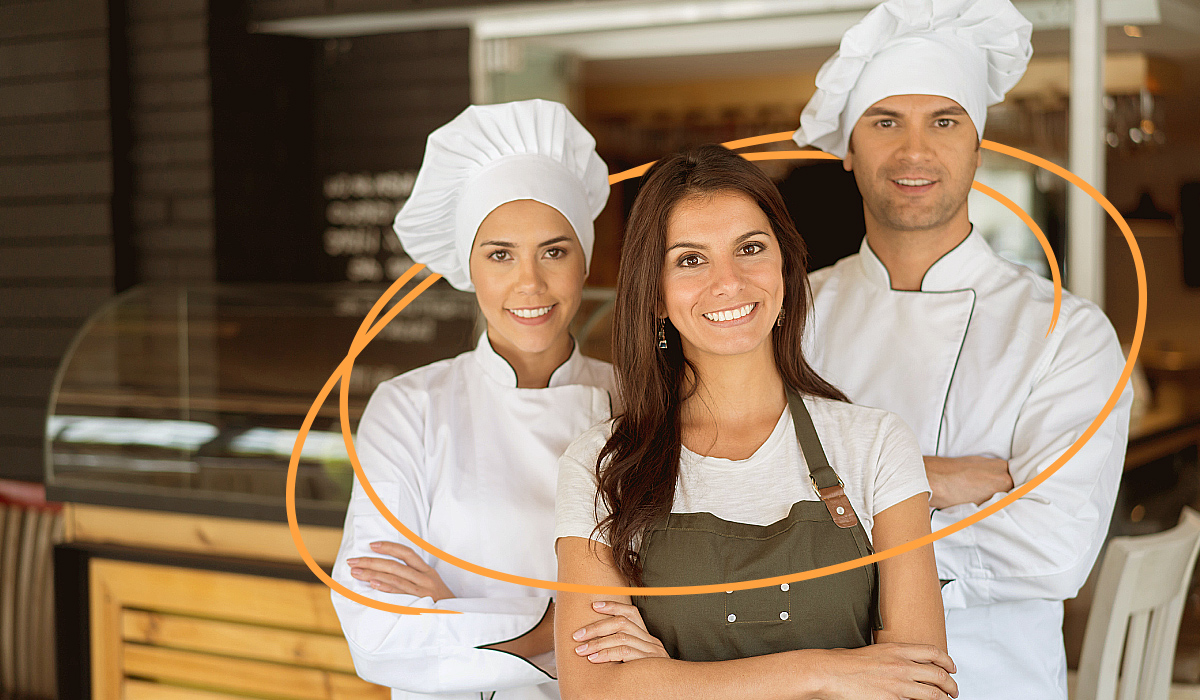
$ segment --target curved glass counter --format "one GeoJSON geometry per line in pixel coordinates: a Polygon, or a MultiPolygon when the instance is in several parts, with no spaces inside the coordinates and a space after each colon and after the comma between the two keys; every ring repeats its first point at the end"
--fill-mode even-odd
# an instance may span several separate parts
{"type": "MultiPolygon", "coordinates": [[[[287,469],[297,432],[317,395],[341,362],[364,316],[383,292],[384,286],[212,286],[202,288],[137,287],[114,298],[88,320],[62,361],[52,394],[46,434],[46,485],[53,500],[284,521],[287,469]]],[[[379,383],[405,371],[473,348],[481,331],[474,297],[439,281],[393,319],[356,359],[349,383],[349,418],[353,429],[371,393],[379,383]]],[[[339,430],[336,385],[318,412],[305,443],[296,473],[297,518],[307,524],[341,526],[354,477],[339,430]]],[[[586,354],[607,359],[611,290],[588,290],[574,326],[586,354]]]]}

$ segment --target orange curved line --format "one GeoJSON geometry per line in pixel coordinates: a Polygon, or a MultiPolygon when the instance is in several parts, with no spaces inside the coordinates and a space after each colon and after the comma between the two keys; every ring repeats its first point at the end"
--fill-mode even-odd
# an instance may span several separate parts
{"type": "Polygon", "coordinates": [[[609,182],[610,186],[618,183],[622,181],[643,175],[656,161],[650,162],[609,176],[609,182]]]}
{"type": "Polygon", "coordinates": [[[297,467],[303,443],[319,410],[334,384],[342,380],[349,373],[343,374],[343,367],[349,367],[349,360],[344,360],[329,378],[315,400],[302,425],[290,460],[286,484],[286,506],[289,529],[293,540],[302,559],[311,572],[328,587],[351,600],[383,611],[404,614],[418,614],[430,612],[447,613],[456,611],[432,610],[380,603],[346,588],[329,576],[314,559],[304,543],[296,516],[295,503],[295,484],[298,472],[297,467]]]}
{"type": "MultiPolygon", "coordinates": [[[[320,409],[336,382],[346,386],[353,364],[352,356],[348,355],[331,375],[314,401],[302,424],[290,458],[286,484],[286,508],[290,533],[300,555],[309,570],[328,587],[349,599],[382,611],[403,614],[439,613],[444,614],[462,614],[456,611],[428,609],[396,605],[379,602],[351,590],[331,578],[313,558],[302,537],[295,510],[295,484],[298,472],[298,464],[305,439],[320,409]]],[[[415,264],[395,281],[376,302],[360,327],[358,336],[391,297],[425,266],[415,264]]],[[[408,299],[396,305],[403,307],[412,300],[408,299]]]]}
{"type": "Polygon", "coordinates": [[[768,160],[809,159],[841,160],[834,155],[819,151],[791,150],[793,151],[769,151],[745,153],[740,155],[747,160],[752,161],[768,160]]]}
{"type": "Polygon", "coordinates": [[[794,132],[776,132],[776,133],[740,139],[723,143],[722,145],[731,150],[777,142],[788,141],[792,141],[794,132]]]}
{"type": "Polygon", "coordinates": [[[1056,326],[1061,307],[1062,287],[1059,269],[1056,257],[1049,242],[1040,228],[1030,215],[1013,201],[997,191],[974,180],[972,187],[1004,205],[1024,222],[1036,236],[1044,251],[1048,261],[1054,285],[1054,297],[1051,321],[1045,337],[1050,335],[1056,326]]]}
{"type": "MultiPolygon", "coordinates": [[[[1066,169],[1015,149],[986,141],[983,146],[1030,162],[1055,172],[1085,191],[1106,210],[1122,230],[1133,256],[1139,291],[1138,314],[1131,351],[1117,385],[1100,412],[1080,437],[1043,471],[996,503],[934,533],[870,556],[803,572],[747,581],[694,586],[654,587],[614,587],[567,583],[517,576],[479,566],[453,556],[418,538],[385,507],[365,478],[354,448],[348,421],[348,388],[344,380],[339,403],[342,431],[352,465],[369,498],[386,520],[421,548],[436,557],[473,573],[504,581],[541,589],[608,595],[685,595],[749,589],[807,580],[848,570],[896,556],[930,544],[980,521],[1025,496],[1055,473],[1091,439],[1115,406],[1130,376],[1143,339],[1146,311],[1146,282],[1144,265],[1140,250],[1127,223],[1108,200],[1093,187],[1066,169]]],[[[370,325],[370,313],[353,340],[349,352],[315,400],[297,438],[289,466],[287,500],[290,529],[305,562],[325,584],[356,601],[377,609],[409,614],[446,611],[386,605],[349,591],[325,575],[303,546],[295,518],[294,489],[299,454],[317,411],[331,390],[334,382],[348,378],[355,358],[389,321],[439,277],[433,274],[407,295],[364,334],[363,329],[370,325]]],[[[373,314],[398,291],[394,284],[373,307],[373,314]]],[[[816,151],[800,151],[807,155],[790,157],[827,157],[808,155],[816,151]]],[[[1056,275],[1056,295],[1062,288],[1056,275]]]]}

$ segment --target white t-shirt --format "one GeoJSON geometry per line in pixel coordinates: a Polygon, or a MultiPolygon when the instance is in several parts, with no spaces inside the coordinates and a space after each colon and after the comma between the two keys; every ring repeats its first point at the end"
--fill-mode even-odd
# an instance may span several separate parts
{"type": "MultiPolygon", "coordinates": [[[[913,496],[930,491],[915,434],[896,416],[885,411],[822,398],[803,398],[831,466],[843,481],[844,489],[869,538],[875,515],[913,496]]],[[[796,501],[819,500],[810,480],[809,472],[794,431],[790,410],[786,407],[769,438],[745,461],[703,456],[682,447],[681,464],[672,513],[706,512],[728,521],[764,526],[785,518],[796,501]]],[[[603,503],[596,500],[597,480],[595,466],[598,455],[611,434],[612,420],[591,428],[570,444],[559,462],[555,538],[571,536],[606,541],[594,526],[608,514],[603,503]]]]}

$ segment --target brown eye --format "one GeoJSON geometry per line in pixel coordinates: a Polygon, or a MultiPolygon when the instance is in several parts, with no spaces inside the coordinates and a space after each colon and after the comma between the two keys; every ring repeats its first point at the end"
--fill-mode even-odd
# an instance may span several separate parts
{"type": "Polygon", "coordinates": [[[499,262],[503,262],[509,260],[511,256],[509,255],[508,251],[502,250],[496,250],[486,256],[487,258],[499,262]]]}
{"type": "Polygon", "coordinates": [[[753,255],[764,251],[766,247],[762,243],[752,242],[742,246],[741,251],[743,255],[753,255]]]}
{"type": "Polygon", "coordinates": [[[699,255],[695,254],[689,254],[680,258],[678,262],[679,266],[684,267],[692,267],[701,263],[701,259],[699,255]]]}

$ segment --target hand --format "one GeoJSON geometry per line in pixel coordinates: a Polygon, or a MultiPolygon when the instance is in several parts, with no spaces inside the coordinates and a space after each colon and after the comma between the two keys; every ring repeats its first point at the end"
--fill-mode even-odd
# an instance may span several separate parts
{"type": "Polygon", "coordinates": [[[819,650],[819,661],[814,667],[823,674],[818,695],[822,700],[947,700],[958,697],[958,688],[950,674],[957,671],[950,657],[938,647],[930,645],[884,643],[853,649],[819,650]]]}
{"type": "Polygon", "coordinates": [[[1014,482],[1009,472],[1007,461],[979,456],[948,458],[925,456],[924,461],[927,475],[932,491],[929,504],[933,508],[940,509],[967,503],[982,504],[995,494],[1009,491],[1014,488],[1014,482]]]}
{"type": "Polygon", "coordinates": [[[580,645],[575,647],[575,653],[588,658],[592,663],[623,662],[656,657],[669,658],[660,641],[649,633],[636,606],[608,601],[597,601],[592,604],[594,610],[608,617],[577,630],[571,637],[580,645]]]}
{"type": "Polygon", "coordinates": [[[363,557],[347,559],[353,577],[367,583],[380,592],[413,595],[419,597],[429,597],[436,601],[455,597],[454,593],[448,588],[434,569],[423,561],[413,549],[398,543],[388,542],[374,542],[369,546],[377,552],[394,558],[379,558],[363,557]]]}

